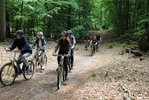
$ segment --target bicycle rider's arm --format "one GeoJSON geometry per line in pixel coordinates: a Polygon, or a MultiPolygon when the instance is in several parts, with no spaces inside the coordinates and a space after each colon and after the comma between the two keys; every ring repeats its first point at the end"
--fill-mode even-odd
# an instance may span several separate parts
{"type": "Polygon", "coordinates": [[[100,42],[102,42],[102,38],[100,36],[100,42]]]}
{"type": "Polygon", "coordinates": [[[59,41],[55,47],[54,53],[56,53],[60,46],[59,41]]]}
{"type": "Polygon", "coordinates": [[[43,42],[43,46],[42,46],[45,51],[46,49],[46,40],[44,38],[43,42]]]}
{"type": "Polygon", "coordinates": [[[15,39],[13,43],[9,49],[12,50],[14,50],[17,46],[17,40],[15,39]]]}
{"type": "Polygon", "coordinates": [[[32,43],[32,48],[36,45],[37,41],[37,40],[38,39],[34,40],[33,45],[32,43]]]}

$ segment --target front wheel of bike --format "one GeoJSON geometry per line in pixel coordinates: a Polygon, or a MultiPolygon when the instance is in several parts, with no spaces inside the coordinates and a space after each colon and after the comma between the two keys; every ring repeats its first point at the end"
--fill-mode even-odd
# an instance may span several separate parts
{"type": "Polygon", "coordinates": [[[59,67],[57,71],[57,89],[60,89],[60,87],[62,80],[62,68],[59,67]]]}
{"type": "Polygon", "coordinates": [[[91,56],[93,56],[94,52],[94,48],[92,46],[91,51],[91,56]]]}
{"type": "Polygon", "coordinates": [[[12,82],[13,84],[17,75],[16,74],[15,66],[11,63],[8,63],[6,64],[1,68],[0,73],[0,81],[4,86],[8,86],[12,84],[12,82]]]}
{"type": "Polygon", "coordinates": [[[23,75],[26,80],[29,80],[33,77],[35,68],[34,63],[32,61],[28,61],[28,66],[24,66],[23,71],[23,75]]]}

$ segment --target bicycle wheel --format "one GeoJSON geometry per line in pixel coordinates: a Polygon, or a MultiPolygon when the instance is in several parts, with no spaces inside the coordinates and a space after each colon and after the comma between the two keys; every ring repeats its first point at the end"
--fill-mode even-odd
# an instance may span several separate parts
{"type": "Polygon", "coordinates": [[[57,89],[60,89],[61,82],[62,76],[62,68],[59,67],[57,71],[57,89]]]}
{"type": "Polygon", "coordinates": [[[26,80],[29,80],[33,77],[35,68],[34,63],[32,61],[28,61],[28,66],[25,66],[23,69],[23,75],[26,80]]]}
{"type": "Polygon", "coordinates": [[[8,63],[6,64],[1,68],[0,73],[0,81],[4,86],[8,86],[12,84],[14,82],[17,75],[16,74],[15,66],[11,63],[8,63]]]}
{"type": "Polygon", "coordinates": [[[93,56],[94,52],[93,47],[91,49],[91,56],[93,56]]]}

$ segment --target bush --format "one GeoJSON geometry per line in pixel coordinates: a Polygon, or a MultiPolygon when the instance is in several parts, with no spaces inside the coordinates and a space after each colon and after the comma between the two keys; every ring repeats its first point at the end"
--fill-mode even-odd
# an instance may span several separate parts
{"type": "Polygon", "coordinates": [[[81,26],[77,26],[73,28],[72,29],[73,32],[76,37],[82,36],[84,34],[85,28],[84,27],[80,25],[81,26]]]}
{"type": "Polygon", "coordinates": [[[106,46],[110,49],[115,47],[115,43],[109,43],[109,44],[106,46]]]}
{"type": "Polygon", "coordinates": [[[126,49],[126,43],[122,43],[120,47],[124,49],[125,47],[126,49]]]}

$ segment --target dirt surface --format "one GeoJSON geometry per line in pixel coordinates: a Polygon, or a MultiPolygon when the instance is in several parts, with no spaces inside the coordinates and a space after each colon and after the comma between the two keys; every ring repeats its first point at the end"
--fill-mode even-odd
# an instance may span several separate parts
{"type": "MultiPolygon", "coordinates": [[[[75,63],[74,68],[70,74],[69,72],[69,80],[65,84],[61,86],[60,90],[56,91],[56,73],[57,63],[56,58],[52,56],[53,49],[55,44],[53,42],[52,44],[48,43],[48,48],[47,52],[48,58],[48,65],[46,70],[42,73],[36,72],[33,78],[28,81],[24,81],[22,75],[17,78],[15,83],[12,86],[4,87],[0,84],[0,100],[42,100],[50,100],[48,99],[55,100],[122,100],[124,95],[128,95],[121,90],[120,85],[124,86],[127,90],[131,92],[131,97],[135,100],[149,100],[149,71],[149,66],[148,58],[142,61],[136,58],[131,58],[130,55],[124,55],[122,56],[118,54],[122,50],[119,46],[112,49],[107,49],[106,44],[101,46],[100,52],[96,53],[94,56],[90,57],[90,51],[85,51],[82,45],[77,46],[79,49],[75,53],[75,63]]],[[[1,66],[5,63],[9,61],[9,58],[12,58],[13,53],[4,51],[4,48],[8,46],[8,43],[0,43],[0,56],[1,56],[0,60],[1,66]]]]}

